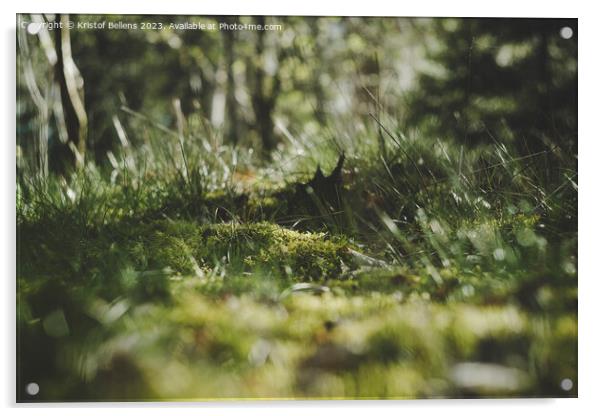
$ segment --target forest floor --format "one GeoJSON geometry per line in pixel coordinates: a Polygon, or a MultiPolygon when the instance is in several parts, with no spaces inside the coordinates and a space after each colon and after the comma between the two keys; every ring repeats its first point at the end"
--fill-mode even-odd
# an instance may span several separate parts
{"type": "MultiPolygon", "coordinates": [[[[544,194],[545,205],[495,197],[518,187],[512,160],[506,159],[502,170],[473,176],[496,186],[496,192],[486,193],[474,183],[440,186],[434,162],[420,158],[422,169],[405,158],[367,166],[351,159],[340,172],[306,174],[304,179],[285,181],[251,178],[238,171],[227,190],[208,190],[191,179],[155,184],[150,176],[142,186],[114,180],[110,183],[90,173],[68,184],[59,180],[42,185],[20,185],[18,192],[18,398],[23,401],[272,399],[323,398],[573,397],[577,394],[577,329],[576,220],[556,208],[576,199],[576,190],[544,194]],[[34,382],[41,386],[38,396],[27,396],[24,385],[34,382]],[[404,171],[419,170],[399,183],[404,171]],[[514,179],[505,182],[508,171],[514,179]]],[[[521,171],[527,180],[535,174],[521,171]]]]}

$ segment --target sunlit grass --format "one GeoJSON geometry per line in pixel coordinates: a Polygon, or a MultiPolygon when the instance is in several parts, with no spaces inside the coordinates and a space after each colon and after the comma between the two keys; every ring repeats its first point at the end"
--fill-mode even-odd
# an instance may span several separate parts
{"type": "Polygon", "coordinates": [[[40,397],[47,400],[188,399],[237,398],[394,398],[576,395],[576,388],[576,236],[577,177],[572,158],[552,151],[524,156],[499,143],[472,149],[401,133],[401,129],[379,122],[363,129],[372,135],[335,140],[305,139],[275,152],[272,163],[261,162],[250,153],[224,145],[218,137],[188,132],[184,137],[159,128],[149,130],[147,143],[136,148],[124,145],[107,172],[92,164],[70,178],[21,176],[17,185],[19,383],[35,380],[41,386],[40,397]],[[299,186],[313,176],[319,163],[324,172],[331,172],[342,148],[346,155],[337,207],[306,197],[299,186]],[[560,387],[564,378],[575,384],[568,392],[560,387]],[[382,134],[386,144],[372,138],[382,134]]]}

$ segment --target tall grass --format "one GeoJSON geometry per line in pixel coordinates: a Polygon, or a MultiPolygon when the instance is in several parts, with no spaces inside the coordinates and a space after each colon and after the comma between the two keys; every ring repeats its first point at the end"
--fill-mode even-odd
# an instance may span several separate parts
{"type": "Polygon", "coordinates": [[[419,397],[438,395],[560,395],[559,380],[566,377],[576,380],[576,310],[577,178],[575,157],[551,149],[535,154],[521,155],[512,144],[496,141],[472,149],[447,140],[406,133],[394,120],[369,118],[334,135],[331,128],[311,137],[287,131],[287,144],[274,151],[271,161],[259,160],[255,151],[225,144],[221,135],[199,118],[181,119],[173,130],[127,108],[113,119],[119,146],[108,154],[104,167],[88,162],[84,169],[67,176],[37,177],[21,162],[17,182],[19,385],[34,379],[44,387],[43,398],[132,399],[210,397],[374,396],[419,397]],[[318,166],[329,173],[343,151],[347,157],[342,171],[341,203],[334,211],[318,198],[299,199],[298,186],[312,178],[318,166]],[[510,375],[517,383],[513,390],[501,385],[476,391],[454,375],[475,370],[510,375]],[[307,206],[312,203],[319,215],[309,216],[307,206]],[[163,380],[185,380],[176,386],[163,380]]]}
{"type": "Polygon", "coordinates": [[[447,265],[451,259],[476,261],[474,255],[487,264],[499,260],[520,262],[513,253],[518,232],[524,245],[543,244],[544,239],[563,240],[576,233],[577,174],[575,157],[550,149],[535,154],[521,155],[511,143],[501,143],[492,138],[490,144],[470,148],[443,139],[422,137],[416,133],[406,135],[392,118],[369,120],[355,130],[336,137],[328,134],[295,138],[291,132],[285,132],[289,143],[275,152],[271,163],[261,163],[253,150],[225,144],[220,134],[200,118],[180,119],[177,132],[127,108],[113,120],[120,145],[116,152],[107,152],[108,164],[101,168],[89,162],[85,169],[66,178],[51,176],[43,180],[24,169],[20,171],[17,196],[18,218],[23,221],[35,221],[44,216],[65,215],[82,225],[99,225],[125,218],[156,218],[185,217],[215,219],[220,207],[230,214],[226,217],[252,221],[271,220],[297,225],[304,214],[292,205],[270,219],[261,211],[253,215],[242,215],[249,194],[259,195],[260,204],[267,198],[286,198],[286,193],[278,193],[310,177],[319,165],[327,172],[343,151],[347,156],[344,172],[343,212],[334,213],[324,212],[321,222],[337,233],[350,235],[385,249],[389,260],[404,264],[418,256],[425,265],[447,265]]]}

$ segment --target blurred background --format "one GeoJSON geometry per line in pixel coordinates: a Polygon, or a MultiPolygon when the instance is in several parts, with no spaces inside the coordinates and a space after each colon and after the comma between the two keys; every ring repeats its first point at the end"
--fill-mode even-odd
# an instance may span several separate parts
{"type": "MultiPolygon", "coordinates": [[[[470,147],[485,142],[513,142],[526,154],[557,148],[576,154],[577,30],[576,19],[467,19],[310,17],[21,15],[18,33],[17,108],[19,172],[26,168],[42,173],[67,171],[78,162],[73,150],[77,148],[80,157],[104,166],[109,163],[108,154],[121,147],[116,129],[148,125],[148,120],[175,131],[189,125],[197,131],[218,131],[224,142],[254,149],[268,160],[272,151],[288,144],[287,136],[309,137],[355,136],[376,118],[391,117],[407,135],[415,131],[470,147]],[[169,25],[188,22],[273,25],[275,30],[179,30],[169,25]],[[78,25],[104,22],[126,25],[136,24],[139,29],[81,29],[78,25]],[[75,23],[74,29],[52,30],[52,23],[62,20],[75,23]],[[144,21],[162,24],[162,30],[142,29],[144,21]]],[[[144,137],[134,137],[132,145],[139,146],[144,137]]]]}

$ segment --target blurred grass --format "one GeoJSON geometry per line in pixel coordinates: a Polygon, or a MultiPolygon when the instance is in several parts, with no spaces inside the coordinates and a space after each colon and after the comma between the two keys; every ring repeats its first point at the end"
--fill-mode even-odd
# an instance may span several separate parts
{"type": "Polygon", "coordinates": [[[332,141],[319,137],[296,141],[274,153],[271,164],[257,159],[252,152],[226,146],[216,135],[176,134],[158,126],[134,132],[145,139],[134,147],[121,129],[122,154],[110,154],[111,166],[107,171],[91,164],[71,177],[38,178],[23,167],[17,183],[18,387],[34,381],[42,387],[36,399],[20,394],[19,400],[158,400],[227,398],[380,398],[577,396],[577,184],[576,159],[553,149],[522,157],[509,146],[497,142],[470,149],[429,138],[403,135],[401,127],[378,122],[332,141]],[[330,173],[341,151],[347,155],[336,200],[307,194],[304,186],[319,166],[330,173]],[[560,385],[566,378],[574,384],[567,392],[560,385]]]}

